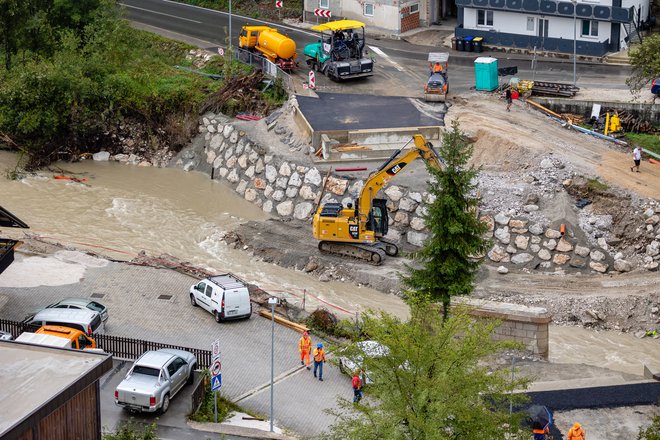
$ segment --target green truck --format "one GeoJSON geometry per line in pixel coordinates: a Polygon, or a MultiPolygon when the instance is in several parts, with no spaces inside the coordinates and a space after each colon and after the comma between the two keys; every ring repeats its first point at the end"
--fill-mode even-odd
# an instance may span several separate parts
{"type": "Polygon", "coordinates": [[[364,56],[366,43],[364,28],[364,24],[355,20],[340,20],[321,24],[311,28],[321,33],[320,38],[317,42],[309,44],[304,48],[304,53],[308,66],[312,69],[322,73],[336,81],[354,78],[373,76],[373,60],[364,56]]]}

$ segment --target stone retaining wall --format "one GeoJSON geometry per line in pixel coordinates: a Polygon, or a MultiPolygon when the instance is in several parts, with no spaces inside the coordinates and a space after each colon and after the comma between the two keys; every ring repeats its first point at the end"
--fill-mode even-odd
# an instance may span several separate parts
{"type": "Polygon", "coordinates": [[[467,298],[452,299],[453,304],[461,304],[470,307],[470,314],[477,317],[491,318],[501,320],[501,324],[496,330],[493,337],[497,340],[513,340],[523,343],[525,348],[547,360],[549,353],[549,324],[553,319],[546,309],[537,307],[529,307],[513,304],[467,298]]]}

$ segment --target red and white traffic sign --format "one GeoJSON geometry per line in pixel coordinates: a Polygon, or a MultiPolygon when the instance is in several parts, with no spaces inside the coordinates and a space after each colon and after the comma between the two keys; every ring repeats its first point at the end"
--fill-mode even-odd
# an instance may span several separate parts
{"type": "Polygon", "coordinates": [[[275,7],[278,8],[282,8],[283,6],[283,1],[281,0],[276,0],[275,3],[275,7]]]}
{"type": "Polygon", "coordinates": [[[327,9],[322,9],[318,8],[314,10],[314,14],[317,16],[322,17],[329,18],[332,16],[331,11],[327,9]]]}
{"type": "Polygon", "coordinates": [[[218,47],[218,53],[220,56],[224,56],[224,49],[222,47],[218,47]]]}
{"type": "Polygon", "coordinates": [[[215,360],[212,365],[210,370],[212,376],[218,376],[221,372],[221,364],[220,360],[215,360]]]}
{"type": "Polygon", "coordinates": [[[212,360],[214,361],[220,358],[220,339],[218,339],[214,341],[212,345],[212,360]]]}
{"type": "Polygon", "coordinates": [[[315,72],[313,71],[309,71],[309,77],[308,81],[309,85],[309,88],[314,89],[315,89],[315,72]]]}

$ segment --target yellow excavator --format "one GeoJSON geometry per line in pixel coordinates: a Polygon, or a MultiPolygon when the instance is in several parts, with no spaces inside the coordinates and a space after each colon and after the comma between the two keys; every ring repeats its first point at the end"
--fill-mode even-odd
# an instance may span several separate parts
{"type": "Polygon", "coordinates": [[[427,142],[423,135],[417,134],[410,140],[414,142],[414,147],[404,150],[410,141],[400,149],[393,153],[390,158],[368,177],[354,205],[350,203],[345,207],[340,203],[326,203],[318,208],[313,218],[313,237],[319,241],[318,247],[321,252],[338,254],[365,260],[375,265],[381,264],[386,255],[393,256],[398,255],[398,245],[383,238],[388,233],[388,212],[385,199],[375,198],[379,191],[408,164],[417,159],[422,159],[436,169],[442,168],[445,164],[430,142],[427,142]]]}

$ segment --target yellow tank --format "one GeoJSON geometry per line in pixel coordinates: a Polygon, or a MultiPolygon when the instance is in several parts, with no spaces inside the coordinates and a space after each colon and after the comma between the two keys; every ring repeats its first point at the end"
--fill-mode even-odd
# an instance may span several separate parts
{"type": "Polygon", "coordinates": [[[259,33],[256,49],[265,54],[272,62],[276,59],[290,60],[296,57],[296,45],[294,41],[285,35],[278,33],[276,29],[268,29],[259,33]]]}

